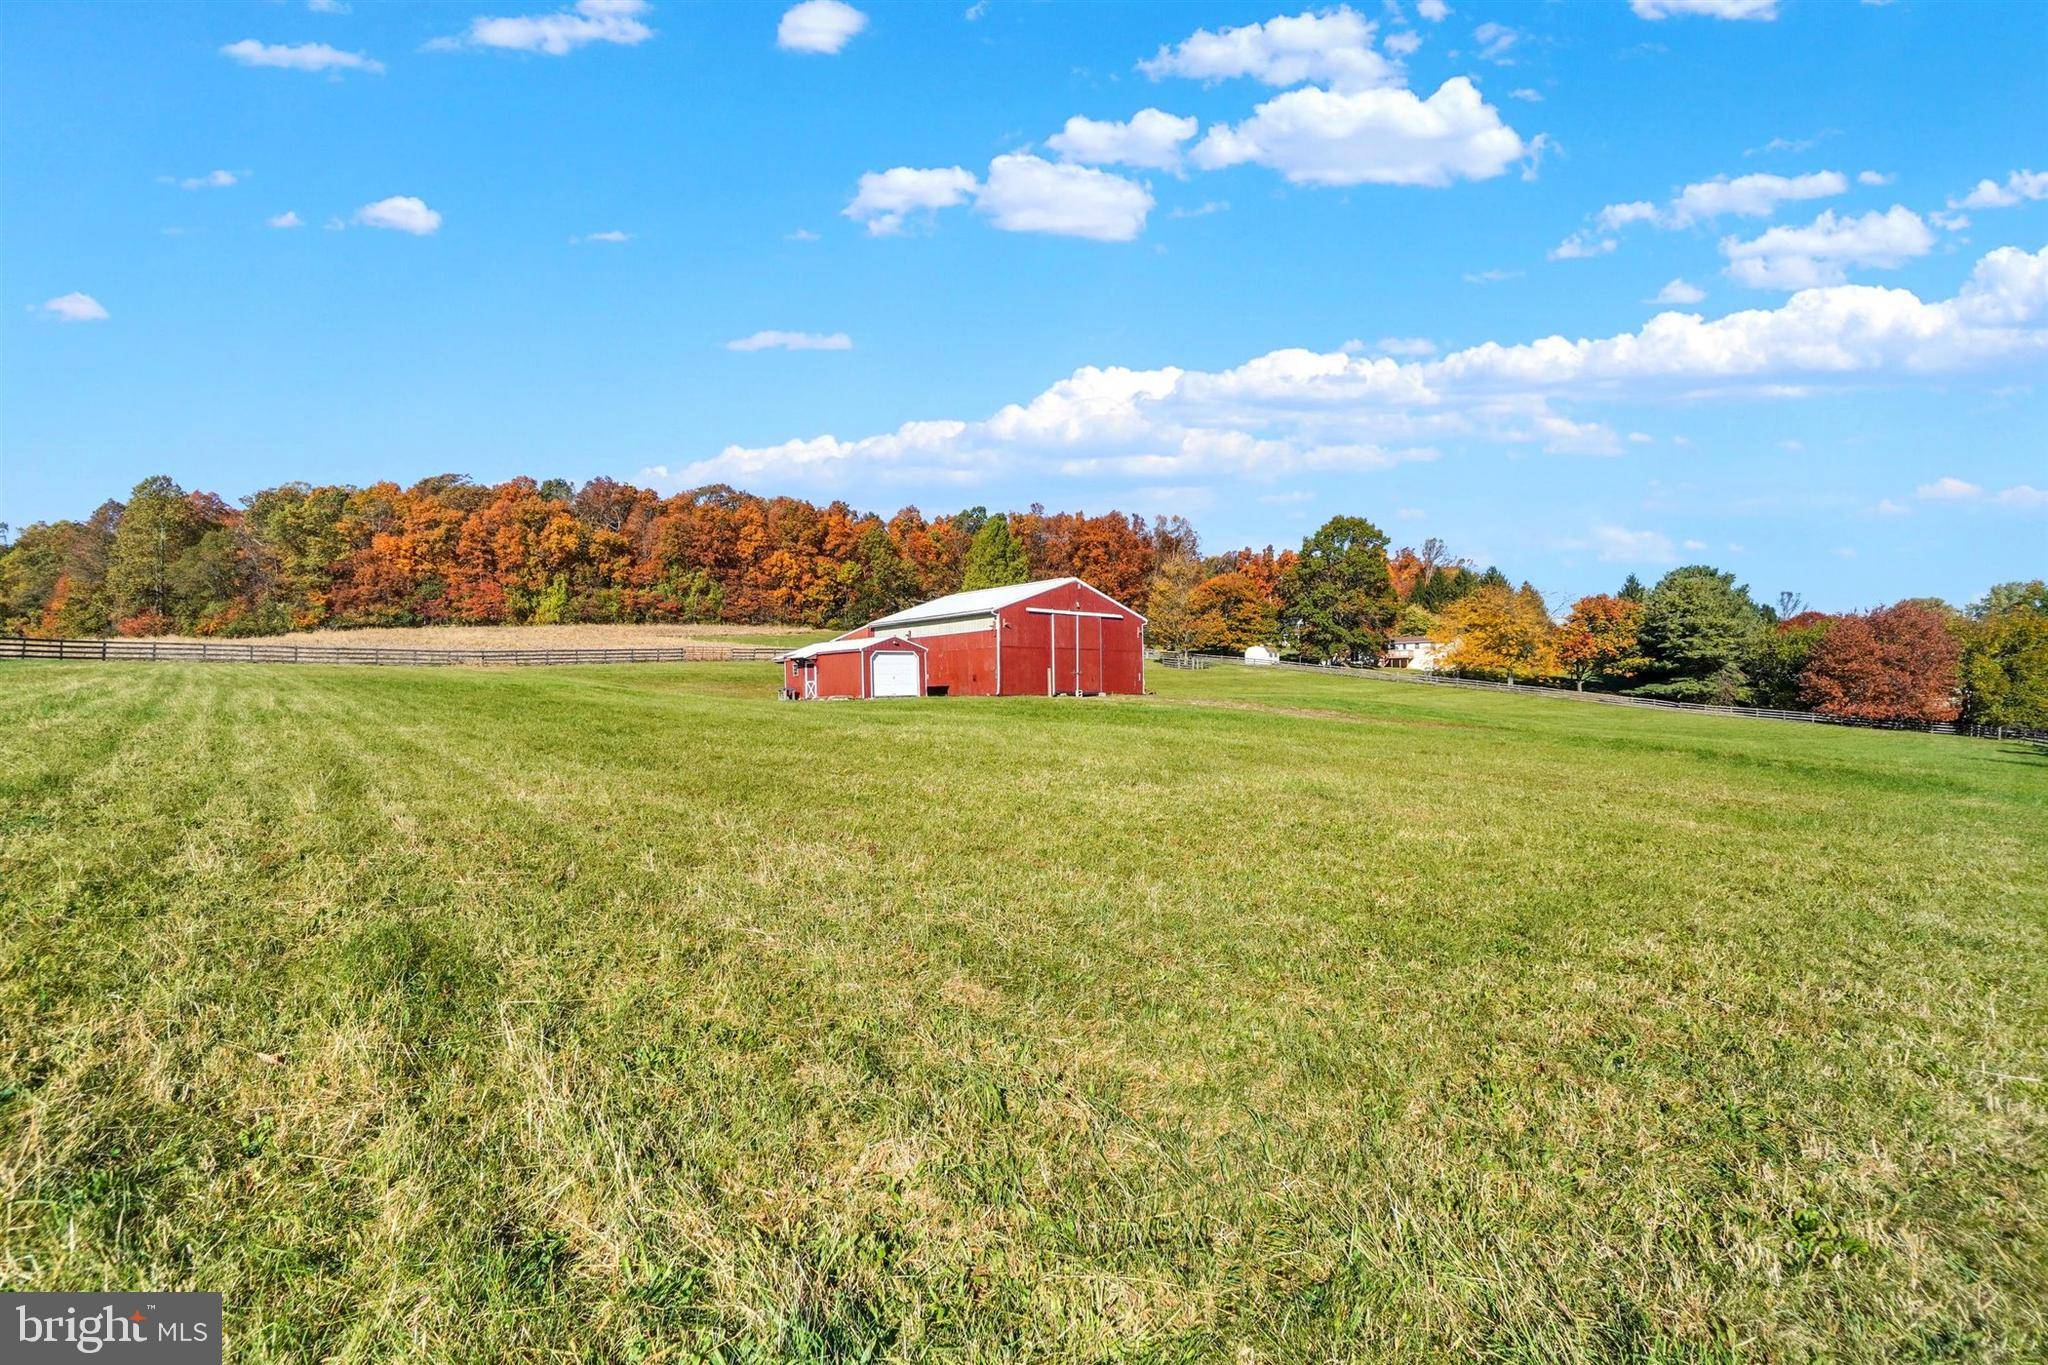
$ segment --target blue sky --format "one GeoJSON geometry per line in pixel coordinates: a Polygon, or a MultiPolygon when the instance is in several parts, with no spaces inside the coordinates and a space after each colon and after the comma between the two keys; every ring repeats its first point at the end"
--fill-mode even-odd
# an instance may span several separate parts
{"type": "Polygon", "coordinates": [[[1334,512],[1370,515],[1401,544],[1432,535],[1564,598],[1702,559],[1837,610],[1928,592],[1968,601],[1989,582],[2048,571],[2048,13],[2033,5],[1650,0],[1550,4],[1164,5],[705,5],[624,0],[417,6],[278,0],[240,5],[14,5],[0,22],[0,521],[79,516],[153,471],[235,498],[276,481],[614,475],[671,490],[714,479],[877,509],[1020,505],[1189,515],[1211,548],[1295,541],[1334,512]]]}

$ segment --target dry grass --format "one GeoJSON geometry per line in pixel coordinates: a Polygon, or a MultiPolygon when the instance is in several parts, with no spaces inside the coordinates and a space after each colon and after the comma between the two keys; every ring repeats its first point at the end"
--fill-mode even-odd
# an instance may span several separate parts
{"type": "Polygon", "coordinates": [[[771,666],[435,670],[9,664],[0,689],[0,1289],[203,1288],[226,1292],[234,1359],[249,1361],[1075,1360],[2038,1361],[2048,1345],[2048,761],[2022,746],[1755,723],[1240,669],[1161,675],[1147,700],[779,705],[771,666]]]}
{"type": "MultiPolygon", "coordinates": [[[[833,630],[781,625],[708,624],[584,624],[501,626],[364,627],[359,629],[300,631],[260,637],[238,637],[232,643],[405,648],[480,649],[657,648],[696,644],[754,644],[791,647],[832,636],[833,630]]],[[[139,638],[167,641],[197,641],[202,637],[174,635],[139,638]]]]}

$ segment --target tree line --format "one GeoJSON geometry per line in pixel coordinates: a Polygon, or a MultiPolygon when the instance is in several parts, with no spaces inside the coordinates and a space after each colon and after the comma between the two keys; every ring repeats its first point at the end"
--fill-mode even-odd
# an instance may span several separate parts
{"type": "Polygon", "coordinates": [[[910,506],[889,517],[786,497],[762,498],[719,484],[668,496],[602,477],[581,485],[521,478],[485,486],[451,473],[402,487],[388,482],[361,487],[284,483],[232,503],[156,475],[84,518],[29,525],[0,552],[0,632],[41,636],[190,634],[242,638],[299,630],[395,625],[716,622],[845,627],[965,587],[1074,574],[1127,602],[1142,604],[1161,558],[1197,552],[1195,532],[1183,519],[1027,511],[1003,515],[976,508],[929,518],[910,506]]]}
{"type": "Polygon", "coordinates": [[[2048,585],[2039,580],[1998,584],[1965,609],[1928,597],[1844,615],[1805,610],[1795,593],[1761,604],[1729,573],[1703,564],[1674,569],[1648,587],[1631,574],[1615,593],[1582,596],[1558,619],[1541,593],[1526,581],[1516,588],[1494,567],[1478,573],[1434,540],[1387,555],[1387,538],[1367,520],[1339,516],[1311,536],[1278,574],[1272,614],[1231,612],[1236,595],[1218,591],[1229,577],[1204,577],[1210,567],[1189,559],[1164,561],[1152,586],[1150,638],[1168,648],[1239,650],[1253,643],[1278,644],[1285,653],[1320,661],[1375,662],[1389,635],[1402,634],[1441,642],[1440,667],[1479,677],[1572,684],[1651,698],[1817,712],[1860,719],[2048,728],[2048,585]]]}
{"type": "Polygon", "coordinates": [[[284,484],[231,503],[156,475],[82,520],[33,524],[0,549],[0,633],[73,637],[180,633],[229,637],[379,625],[718,622],[845,628],[949,592],[1073,574],[1150,616],[1149,640],[1165,648],[1239,651],[1260,644],[1315,662],[1375,663],[1396,633],[1441,641],[1444,666],[1477,676],[1560,682],[1651,697],[1819,711],[1861,718],[2048,726],[2048,590],[2041,582],[2000,584],[1964,609],[1928,597],[1840,616],[1804,610],[1793,594],[1761,604],[1731,574],[1706,565],[1675,568],[1653,586],[1629,581],[1555,613],[1536,588],[1453,556],[1439,540],[1390,551],[1387,535],[1364,517],[1335,516],[1294,549],[1244,548],[1206,556],[1185,519],[974,509],[930,517],[909,506],[890,517],[713,485],[666,496],[614,480],[474,482],[450,473],[403,487],[284,484]]]}

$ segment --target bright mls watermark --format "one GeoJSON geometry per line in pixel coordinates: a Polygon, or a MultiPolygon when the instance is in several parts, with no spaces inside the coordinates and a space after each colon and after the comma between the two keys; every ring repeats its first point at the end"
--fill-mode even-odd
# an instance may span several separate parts
{"type": "Polygon", "coordinates": [[[32,1293],[0,1294],[0,1357],[8,1365],[39,1365],[43,1362],[74,1361],[81,1357],[110,1362],[149,1362],[153,1365],[218,1365],[221,1361],[222,1296],[217,1293],[32,1293]]]}

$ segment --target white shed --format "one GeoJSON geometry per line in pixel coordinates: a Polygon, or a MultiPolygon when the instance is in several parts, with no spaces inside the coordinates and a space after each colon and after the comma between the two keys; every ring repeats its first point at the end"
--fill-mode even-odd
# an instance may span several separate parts
{"type": "Polygon", "coordinates": [[[1250,666],[1273,666],[1277,661],[1277,657],[1273,650],[1263,645],[1254,645],[1244,652],[1244,662],[1250,666]]]}

